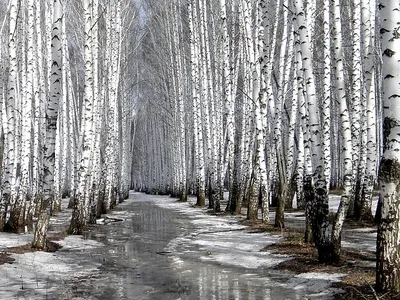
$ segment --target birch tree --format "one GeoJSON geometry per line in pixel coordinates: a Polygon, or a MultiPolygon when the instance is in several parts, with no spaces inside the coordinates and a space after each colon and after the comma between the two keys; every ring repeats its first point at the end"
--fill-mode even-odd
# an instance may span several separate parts
{"type": "Polygon", "coordinates": [[[400,256],[398,243],[400,231],[400,197],[399,193],[400,187],[400,176],[399,172],[400,168],[400,142],[398,137],[400,133],[400,107],[398,103],[400,95],[399,83],[400,79],[400,54],[398,50],[400,47],[400,34],[398,26],[398,21],[400,18],[400,9],[398,1],[387,1],[381,0],[379,3],[380,11],[380,15],[382,22],[380,30],[381,35],[383,64],[382,72],[383,82],[383,116],[384,152],[380,162],[379,174],[379,178],[381,190],[379,199],[381,207],[378,226],[376,260],[376,289],[383,292],[391,291],[398,295],[400,291],[400,256]]]}
{"type": "Polygon", "coordinates": [[[194,142],[195,152],[194,150],[196,168],[197,202],[198,206],[205,206],[205,177],[204,154],[203,136],[202,127],[199,88],[200,83],[199,80],[199,64],[198,60],[199,56],[199,38],[196,32],[199,25],[196,19],[196,6],[189,2],[188,11],[189,17],[190,39],[191,70],[192,80],[193,113],[194,142]]]}
{"type": "Polygon", "coordinates": [[[35,230],[34,238],[32,246],[36,248],[46,248],[46,238],[50,215],[50,209],[55,197],[54,173],[55,167],[55,149],[57,129],[57,123],[59,104],[62,94],[62,52],[61,31],[63,19],[63,7],[60,1],[54,1],[54,7],[51,40],[52,41],[51,54],[52,62],[51,66],[50,87],[50,97],[47,104],[46,113],[46,141],[44,149],[43,170],[43,193],[40,200],[40,210],[38,219],[35,230]]]}
{"type": "Polygon", "coordinates": [[[305,21],[302,1],[295,0],[294,3],[296,14],[296,22],[297,28],[300,38],[300,48],[303,64],[305,88],[307,92],[309,121],[310,130],[309,141],[312,151],[312,156],[313,176],[309,176],[305,179],[305,183],[304,191],[308,193],[312,208],[312,228],[314,236],[314,240],[318,251],[318,256],[320,261],[329,261],[330,257],[329,228],[328,213],[329,209],[328,204],[327,186],[324,174],[324,163],[322,150],[321,129],[318,118],[317,97],[315,87],[315,80],[310,57],[311,57],[308,32],[305,21]]]}
{"type": "Polygon", "coordinates": [[[83,130],[82,137],[83,149],[79,166],[78,179],[78,187],[74,199],[75,202],[69,232],[75,234],[81,234],[86,226],[88,221],[88,197],[93,192],[89,184],[91,163],[91,154],[93,150],[94,143],[93,112],[94,101],[93,96],[93,75],[92,44],[92,33],[91,29],[92,25],[92,3],[88,0],[84,0],[83,2],[85,26],[85,42],[84,51],[85,73],[84,104],[84,110],[83,114],[84,118],[83,123],[83,130]]]}
{"type": "Polygon", "coordinates": [[[7,220],[7,212],[15,193],[15,154],[15,132],[16,128],[15,109],[16,98],[18,97],[17,82],[18,63],[17,58],[17,34],[16,36],[18,13],[18,1],[10,1],[8,44],[9,46],[9,68],[7,90],[6,115],[6,126],[5,135],[6,139],[5,146],[5,156],[3,162],[3,178],[1,203],[0,212],[0,228],[2,231],[7,220]]]}
{"type": "Polygon", "coordinates": [[[375,44],[375,34],[376,0],[370,0],[368,1],[364,0],[362,2],[362,30],[364,38],[364,45],[363,49],[365,74],[364,85],[366,117],[365,125],[366,127],[365,141],[366,145],[366,159],[365,173],[362,186],[361,197],[358,207],[355,207],[355,218],[363,220],[372,220],[372,214],[371,210],[372,204],[372,194],[376,178],[377,156],[377,128],[376,117],[377,113],[376,88],[376,82],[375,78],[376,74],[375,44]]]}
{"type": "Polygon", "coordinates": [[[353,173],[352,146],[352,141],[350,120],[349,109],[347,103],[347,98],[345,84],[343,60],[342,31],[342,25],[340,13],[340,5],[338,0],[334,0],[333,15],[334,21],[333,25],[334,43],[334,56],[335,66],[334,64],[336,91],[339,103],[339,110],[342,133],[342,145],[343,176],[343,191],[337,213],[334,220],[331,238],[333,249],[333,259],[338,260],[340,255],[341,247],[341,237],[343,225],[350,203],[353,190],[353,184],[354,180],[353,173]]]}

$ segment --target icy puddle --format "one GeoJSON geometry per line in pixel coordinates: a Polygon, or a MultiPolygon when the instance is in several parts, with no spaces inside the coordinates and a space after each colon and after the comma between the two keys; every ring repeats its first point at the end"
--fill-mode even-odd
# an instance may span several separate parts
{"type": "Polygon", "coordinates": [[[70,236],[59,243],[64,247],[56,253],[45,253],[39,252],[11,255],[17,260],[12,264],[0,265],[0,299],[150,299],[160,300],[179,299],[272,299],[328,299],[336,291],[330,287],[332,282],[340,280],[341,274],[332,275],[315,273],[308,273],[296,275],[273,270],[274,266],[288,257],[259,251],[265,246],[276,242],[278,238],[266,234],[246,232],[243,226],[237,225],[238,217],[219,217],[206,214],[206,210],[191,207],[189,203],[179,203],[170,197],[155,196],[133,193],[130,199],[122,204],[98,225],[94,225],[85,236],[70,236]]]}

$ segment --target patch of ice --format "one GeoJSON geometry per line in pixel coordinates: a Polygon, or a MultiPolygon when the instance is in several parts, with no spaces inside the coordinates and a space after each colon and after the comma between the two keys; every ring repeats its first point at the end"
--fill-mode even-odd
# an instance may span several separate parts
{"type": "Polygon", "coordinates": [[[184,261],[180,258],[176,256],[173,256],[171,257],[172,261],[171,265],[175,268],[179,268],[183,265],[184,261]]]}
{"type": "Polygon", "coordinates": [[[188,203],[171,202],[170,198],[162,206],[176,210],[190,216],[191,223],[196,227],[195,231],[183,235],[171,241],[166,248],[169,251],[176,253],[177,256],[194,254],[196,249],[198,255],[191,255],[203,261],[208,261],[224,265],[242,267],[249,269],[255,269],[261,267],[272,267],[288,259],[287,255],[280,255],[259,251],[266,246],[274,244],[282,238],[260,233],[250,233],[244,230],[245,226],[237,224],[237,218],[223,218],[211,215],[201,214],[198,208],[187,207],[188,203]]]}
{"type": "Polygon", "coordinates": [[[340,282],[342,277],[346,276],[346,274],[336,273],[332,274],[326,273],[321,273],[311,272],[309,273],[302,273],[297,275],[290,279],[286,282],[285,286],[297,290],[304,290],[309,292],[307,295],[307,299],[328,299],[333,298],[334,295],[343,292],[341,289],[334,288],[330,287],[333,282],[340,282]]]}
{"type": "Polygon", "coordinates": [[[213,253],[209,256],[204,256],[199,259],[206,261],[211,261],[216,262],[222,265],[241,267],[249,269],[255,269],[263,267],[266,268],[270,268],[277,265],[282,262],[289,258],[282,255],[277,255],[266,252],[262,253],[265,255],[250,254],[235,252],[231,253],[213,253]]]}
{"type": "Polygon", "coordinates": [[[340,273],[334,273],[330,274],[330,273],[309,272],[307,273],[302,273],[295,276],[296,278],[300,278],[316,280],[325,280],[333,282],[340,282],[342,277],[346,276],[348,274],[340,273]]]}
{"type": "Polygon", "coordinates": [[[360,241],[354,242],[346,241],[342,241],[342,247],[344,247],[358,250],[363,251],[375,252],[376,250],[376,246],[374,243],[370,243],[367,241],[360,241]]]}

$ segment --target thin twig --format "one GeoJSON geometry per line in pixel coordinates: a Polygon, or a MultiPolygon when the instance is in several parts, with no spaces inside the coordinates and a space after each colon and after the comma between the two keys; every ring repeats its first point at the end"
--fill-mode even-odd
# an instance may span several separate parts
{"type": "Polygon", "coordinates": [[[373,293],[375,300],[379,300],[379,298],[374,288],[372,287],[370,283],[366,281],[369,286],[371,289],[373,293]]]}
{"type": "Polygon", "coordinates": [[[349,287],[354,290],[358,293],[358,294],[362,296],[362,298],[366,299],[367,300],[367,299],[359,290],[354,287],[349,287]]]}

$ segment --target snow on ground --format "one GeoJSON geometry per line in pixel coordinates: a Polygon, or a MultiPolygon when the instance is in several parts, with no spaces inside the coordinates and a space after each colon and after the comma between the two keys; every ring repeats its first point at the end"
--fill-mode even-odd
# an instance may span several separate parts
{"type": "MultiPolygon", "coordinates": [[[[178,268],[184,264],[184,258],[192,252],[193,246],[198,246],[200,251],[204,251],[205,255],[200,256],[200,260],[227,266],[238,267],[249,269],[269,269],[288,259],[288,256],[259,251],[269,245],[274,244],[279,241],[282,237],[266,233],[254,233],[244,230],[245,226],[237,224],[241,217],[235,216],[226,216],[222,217],[206,214],[207,208],[202,209],[194,207],[195,198],[189,197],[188,203],[182,203],[168,197],[157,197],[156,204],[165,208],[173,209],[190,216],[192,224],[196,227],[194,231],[176,238],[168,245],[167,250],[177,254],[172,257],[173,265],[178,268]],[[204,214],[198,213],[202,210],[204,214]],[[182,251],[180,254],[178,249],[182,251]]],[[[301,273],[292,277],[284,284],[285,288],[302,289],[309,292],[308,297],[314,299],[329,298],[340,290],[330,287],[331,283],[339,281],[347,274],[336,274],[316,273],[301,273]]],[[[355,229],[354,233],[361,236],[358,242],[350,242],[344,241],[342,245],[366,251],[375,249],[376,232],[370,228],[366,230],[359,230],[355,229]],[[368,234],[369,238],[362,242],[368,234]]],[[[303,212],[294,212],[285,214],[286,220],[304,221],[305,217],[303,212]]],[[[330,209],[336,211],[341,197],[333,195],[330,200],[330,209]]],[[[274,218],[274,213],[269,217],[274,218]]],[[[373,209],[377,208],[375,203],[373,209]]]]}
{"type": "MultiPolygon", "coordinates": [[[[336,212],[338,208],[340,201],[341,197],[340,195],[332,194],[330,195],[329,196],[329,207],[331,212],[336,212]]],[[[375,197],[372,202],[372,205],[371,210],[373,215],[375,215],[378,199],[378,197],[375,197]]]]}
{"type": "MultiPolygon", "coordinates": [[[[61,286],[66,285],[74,278],[85,276],[89,276],[98,270],[96,265],[81,264],[77,261],[72,260],[66,257],[65,252],[77,253],[78,255],[84,251],[98,247],[101,243],[91,240],[85,239],[81,236],[68,236],[64,239],[56,242],[63,247],[58,251],[53,253],[38,251],[28,252],[21,254],[11,253],[11,257],[16,260],[11,264],[6,263],[0,266],[0,299],[55,299],[54,292],[59,291],[61,286]]],[[[33,241],[33,234],[20,234],[4,233],[0,232],[0,252],[7,252],[7,248],[27,245],[33,241]]],[[[68,199],[63,199],[62,205],[63,211],[50,218],[49,234],[66,229],[71,219],[71,210],[67,209],[68,203],[68,199]]],[[[63,297],[63,299],[73,299],[69,297],[63,297]]]]}
{"type": "Polygon", "coordinates": [[[0,232],[0,251],[2,251],[6,248],[22,246],[32,242],[33,238],[33,234],[17,234],[0,232]]]}
{"type": "Polygon", "coordinates": [[[212,215],[199,213],[200,210],[204,212],[207,210],[194,207],[195,201],[194,197],[189,197],[189,203],[181,203],[169,197],[162,197],[162,201],[154,202],[158,205],[165,208],[174,209],[184,214],[188,215],[191,219],[191,223],[195,226],[195,230],[172,241],[169,246],[168,251],[175,253],[177,249],[182,247],[187,249],[194,245],[198,246],[200,251],[203,251],[209,255],[202,256],[201,260],[218,263],[222,265],[241,267],[250,269],[261,268],[270,268],[288,259],[288,256],[259,251],[264,247],[274,244],[282,238],[275,235],[268,235],[264,233],[250,233],[245,230],[246,226],[238,224],[240,217],[230,216],[219,217],[212,215]]]}
{"type": "MultiPolygon", "coordinates": [[[[82,251],[96,246],[97,242],[83,239],[82,236],[69,236],[64,240],[59,242],[64,248],[57,252],[51,253],[39,251],[10,255],[16,260],[11,264],[5,264],[0,266],[1,276],[0,275],[1,299],[32,299],[48,299],[52,293],[59,289],[61,284],[66,283],[73,277],[75,277],[96,271],[95,265],[93,268],[88,268],[87,265],[83,266],[73,261],[66,259],[62,252],[67,251],[82,251]]],[[[0,236],[0,251],[6,251],[6,248],[25,245],[31,242],[33,238],[32,234],[8,234],[2,233],[0,236]]]]}

